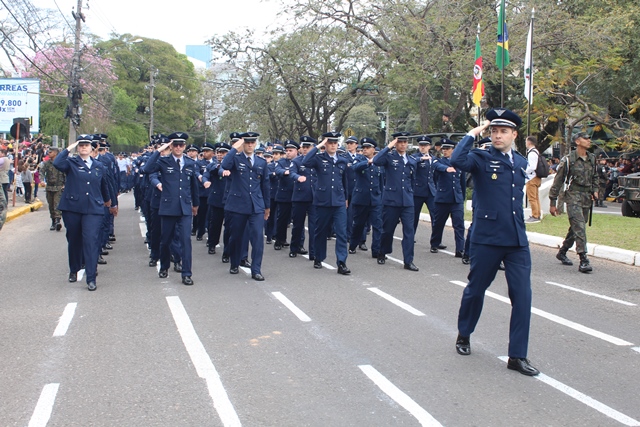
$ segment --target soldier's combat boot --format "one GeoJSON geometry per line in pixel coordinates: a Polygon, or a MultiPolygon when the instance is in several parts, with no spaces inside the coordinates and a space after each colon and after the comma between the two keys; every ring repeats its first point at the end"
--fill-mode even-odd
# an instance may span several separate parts
{"type": "Polygon", "coordinates": [[[50,227],[50,231],[51,231],[55,230],[56,224],[56,220],[54,219],[52,219],[52,222],[50,227]]]}
{"type": "Polygon", "coordinates": [[[591,267],[588,259],[586,253],[580,253],[579,256],[580,256],[580,260],[579,271],[585,273],[587,273],[592,271],[592,267],[591,267]]]}
{"type": "Polygon", "coordinates": [[[60,231],[62,227],[60,218],[56,218],[55,221],[55,227],[56,231],[60,231]]]}
{"type": "Polygon", "coordinates": [[[572,261],[567,257],[566,252],[567,254],[567,249],[563,248],[561,248],[556,256],[557,259],[561,261],[563,265],[569,266],[573,265],[572,261]]]}

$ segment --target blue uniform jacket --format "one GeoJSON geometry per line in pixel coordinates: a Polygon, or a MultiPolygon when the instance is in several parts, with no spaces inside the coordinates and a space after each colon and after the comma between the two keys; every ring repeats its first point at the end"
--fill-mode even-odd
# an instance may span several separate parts
{"type": "Polygon", "coordinates": [[[105,174],[107,182],[109,189],[109,197],[112,202],[112,208],[117,206],[118,195],[119,189],[118,185],[118,181],[114,175],[112,165],[109,159],[106,155],[98,155],[94,160],[103,163],[105,167],[105,174]]]}
{"type": "MultiPolygon", "coordinates": [[[[210,162],[206,160],[201,159],[196,162],[198,166],[198,174],[200,177],[204,175],[208,165],[212,163],[217,163],[217,161],[214,157],[210,162]]],[[[211,191],[211,186],[207,190],[204,186],[205,181],[198,179],[198,183],[199,197],[203,198],[208,197],[211,191]]]]}
{"type": "Polygon", "coordinates": [[[211,186],[209,188],[209,195],[207,199],[207,204],[219,208],[224,208],[224,197],[227,178],[222,176],[222,170],[219,163],[213,162],[207,166],[203,175],[203,182],[211,182],[211,186]]]}
{"type": "Polygon", "coordinates": [[[414,194],[415,197],[428,197],[432,196],[435,197],[436,193],[436,187],[433,178],[433,162],[438,159],[433,157],[429,160],[421,160],[423,155],[418,152],[412,156],[417,161],[416,168],[414,194]]]}
{"type": "Polygon", "coordinates": [[[278,182],[277,192],[275,196],[275,201],[280,202],[291,202],[294,188],[294,181],[291,174],[291,168],[293,164],[293,160],[289,160],[283,157],[275,163],[275,171],[278,178],[278,182]],[[289,171],[289,175],[285,175],[285,171],[289,171]]]}
{"type": "Polygon", "coordinates": [[[361,155],[357,154],[354,156],[347,152],[341,155],[348,161],[346,173],[347,173],[347,192],[350,197],[353,197],[353,192],[355,188],[356,182],[356,175],[354,169],[353,171],[353,167],[358,161],[359,157],[364,157],[361,155]]]}
{"type": "Polygon", "coordinates": [[[317,176],[317,183],[314,194],[314,205],[324,207],[329,207],[346,206],[347,194],[347,177],[346,172],[348,160],[338,155],[336,163],[327,153],[322,153],[318,154],[318,147],[313,147],[303,159],[302,165],[306,167],[315,169],[317,176]]]}
{"type": "Polygon", "coordinates": [[[473,229],[470,236],[471,242],[480,244],[500,246],[528,246],[524,219],[523,202],[527,163],[527,159],[515,151],[513,153],[514,164],[500,152],[493,147],[486,150],[472,149],[474,138],[468,135],[460,141],[452,154],[451,161],[452,166],[471,173],[474,181],[474,206],[473,229]]]}
{"type": "Polygon", "coordinates": [[[225,204],[225,210],[242,214],[250,214],[263,213],[266,209],[270,208],[270,190],[266,160],[254,154],[254,165],[250,168],[248,159],[244,153],[240,153],[233,147],[223,159],[221,163],[222,168],[231,172],[231,179],[229,183],[229,192],[225,204]]]}
{"type": "Polygon", "coordinates": [[[451,166],[450,159],[444,157],[434,160],[433,167],[433,179],[437,190],[435,196],[435,203],[463,203],[465,198],[466,184],[465,173],[458,169],[454,172],[450,173],[445,170],[451,166]]]}
{"type": "Polygon", "coordinates": [[[384,168],[386,182],[385,182],[382,201],[384,205],[390,206],[405,207],[414,206],[413,191],[415,177],[416,161],[413,157],[407,155],[407,163],[405,164],[403,158],[395,150],[391,151],[388,147],[384,147],[373,159],[373,163],[384,168]]]}
{"type": "Polygon", "coordinates": [[[60,152],[53,162],[54,167],[66,174],[66,180],[64,190],[59,204],[57,210],[87,214],[104,215],[104,203],[110,200],[110,193],[106,176],[106,169],[104,164],[94,159],[90,169],[83,161],[80,157],[69,157],[69,151],[65,149],[60,152]]]}
{"type": "Polygon", "coordinates": [[[155,172],[148,176],[149,181],[150,185],[149,186],[151,194],[150,199],[150,207],[153,209],[159,209],[162,192],[157,187],[158,184],[161,183],[160,174],[159,172],[155,172]]]}
{"type": "Polygon", "coordinates": [[[384,171],[382,167],[369,163],[367,158],[363,156],[359,156],[357,161],[352,167],[356,176],[356,182],[352,198],[351,203],[357,205],[374,206],[378,206],[382,204],[382,191],[384,184],[384,171]]]}
{"type": "Polygon", "coordinates": [[[192,215],[192,206],[199,206],[199,199],[197,177],[198,169],[197,164],[186,156],[181,157],[184,164],[180,169],[171,155],[164,157],[160,157],[160,152],[157,151],[152,154],[143,168],[143,171],[148,174],[156,172],[160,172],[160,179],[163,187],[161,197],[159,209],[159,215],[166,216],[175,216],[192,215]]]}
{"type": "Polygon", "coordinates": [[[267,164],[267,170],[269,178],[270,186],[270,196],[272,200],[274,200],[277,192],[278,184],[279,180],[277,176],[275,168],[276,168],[276,162],[272,162],[267,164]]]}
{"type": "Polygon", "coordinates": [[[313,197],[314,189],[317,183],[317,178],[315,170],[311,168],[308,168],[302,164],[304,158],[303,156],[299,156],[292,160],[291,175],[294,182],[294,188],[292,198],[292,202],[313,202],[313,197]],[[300,176],[306,177],[306,182],[297,182],[300,176]]]}

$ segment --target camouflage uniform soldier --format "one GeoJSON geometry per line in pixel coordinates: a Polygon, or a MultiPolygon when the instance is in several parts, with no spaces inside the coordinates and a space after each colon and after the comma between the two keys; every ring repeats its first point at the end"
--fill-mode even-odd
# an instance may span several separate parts
{"type": "Polygon", "coordinates": [[[46,199],[49,207],[50,215],[52,222],[49,230],[61,231],[61,212],[57,209],[65,183],[66,175],[54,167],[53,162],[58,153],[58,148],[53,147],[49,149],[49,160],[44,163],[41,169],[41,172],[45,178],[46,182],[46,199]]]}
{"type": "Polygon", "coordinates": [[[597,173],[599,182],[598,197],[596,201],[596,206],[605,208],[607,207],[604,203],[605,196],[606,192],[606,187],[608,182],[609,172],[609,167],[607,166],[607,162],[605,158],[601,158],[597,167],[597,173]]]}
{"type": "Polygon", "coordinates": [[[4,191],[0,190],[0,230],[1,230],[5,222],[7,213],[7,201],[5,198],[4,191]]]}
{"type": "Polygon", "coordinates": [[[596,156],[586,151],[591,145],[590,137],[584,131],[572,136],[577,149],[564,157],[559,164],[553,185],[550,190],[550,213],[554,216],[558,215],[556,201],[564,183],[568,186],[564,193],[570,225],[567,235],[556,257],[564,265],[574,265],[565,254],[576,242],[576,251],[580,257],[579,272],[592,272],[586,253],[587,244],[586,233],[586,224],[593,201],[598,199],[598,176],[596,170],[596,156]]]}

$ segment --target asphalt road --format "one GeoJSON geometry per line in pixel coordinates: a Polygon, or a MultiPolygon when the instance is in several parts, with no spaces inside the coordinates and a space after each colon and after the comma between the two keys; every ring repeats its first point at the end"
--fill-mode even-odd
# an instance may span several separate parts
{"type": "MultiPolygon", "coordinates": [[[[532,246],[534,295],[529,360],[544,374],[534,379],[509,370],[501,357],[506,356],[510,310],[504,276],[500,271],[486,298],[483,314],[472,339],[472,355],[464,358],[455,353],[457,311],[469,268],[448,253],[431,254],[428,250],[429,225],[419,226],[416,248],[417,273],[403,270],[401,264],[390,260],[380,267],[367,251],[348,256],[352,275],[340,277],[334,269],[315,270],[306,258],[293,258],[267,244],[263,265],[266,282],[254,282],[246,271],[233,276],[218,255],[208,255],[204,242],[194,242],[194,287],[182,286],[178,272],[159,280],[156,269],[147,266],[148,253],[142,239],[140,214],[133,210],[132,194],[121,195],[114,248],[99,271],[97,292],[88,292],[83,281],[67,283],[68,268],[64,232],[49,232],[48,211],[44,209],[9,222],[0,234],[0,426],[396,426],[599,426],[640,425],[640,286],[637,268],[593,258],[594,273],[585,275],[556,261],[551,248],[532,246]]],[[[392,257],[402,259],[400,245],[396,240],[392,257]]],[[[444,243],[453,246],[452,231],[447,229],[444,243]]],[[[335,266],[332,255],[326,262],[335,266]]]]}

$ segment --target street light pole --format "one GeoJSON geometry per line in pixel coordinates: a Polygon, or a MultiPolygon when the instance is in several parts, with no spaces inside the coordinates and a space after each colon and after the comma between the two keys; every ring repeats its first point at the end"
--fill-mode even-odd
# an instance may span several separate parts
{"type": "Polygon", "coordinates": [[[149,135],[150,141],[153,134],[154,122],[154,90],[155,86],[154,75],[156,71],[153,67],[150,70],[150,98],[149,102],[150,108],[150,112],[149,135]]]}
{"type": "Polygon", "coordinates": [[[68,142],[70,143],[76,140],[76,128],[80,122],[80,112],[79,101],[82,96],[82,89],[79,82],[80,54],[80,48],[81,26],[85,19],[82,13],[82,0],[78,0],[77,5],[77,9],[73,16],[76,21],[74,49],[71,71],[71,79],[68,91],[68,103],[67,115],[70,120],[69,127],[69,135],[68,142]]]}

